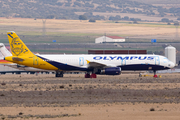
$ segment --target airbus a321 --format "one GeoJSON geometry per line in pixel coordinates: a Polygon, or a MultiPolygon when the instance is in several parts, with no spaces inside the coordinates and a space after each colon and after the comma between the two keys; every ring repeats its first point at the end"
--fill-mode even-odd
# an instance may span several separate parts
{"type": "Polygon", "coordinates": [[[115,75],[120,75],[122,70],[123,71],[136,71],[140,70],[141,71],[154,71],[154,75],[156,75],[156,71],[159,70],[170,69],[174,67],[176,63],[169,61],[166,57],[152,54],[152,55],[147,54],[141,55],[137,55],[129,54],[125,55],[120,54],[112,55],[108,54],[104,55],[99,54],[93,55],[74,54],[74,55],[59,54],[55,54],[37,55],[33,54],[18,36],[14,31],[9,31],[11,32],[7,32],[7,34],[9,41],[10,47],[12,52],[12,56],[5,57],[4,60],[5,60],[22,65],[35,68],[47,70],[52,70],[56,71],[56,77],[63,77],[64,70],[65,71],[83,71],[87,74],[85,74],[85,78],[96,78],[96,74],[115,75]]]}

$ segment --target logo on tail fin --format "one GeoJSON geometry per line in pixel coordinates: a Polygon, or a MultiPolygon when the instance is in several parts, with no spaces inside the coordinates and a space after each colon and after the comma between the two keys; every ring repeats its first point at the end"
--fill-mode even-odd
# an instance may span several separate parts
{"type": "Polygon", "coordinates": [[[17,56],[21,54],[23,51],[23,45],[19,39],[17,36],[15,39],[14,37],[11,43],[12,48],[12,52],[17,56]]]}

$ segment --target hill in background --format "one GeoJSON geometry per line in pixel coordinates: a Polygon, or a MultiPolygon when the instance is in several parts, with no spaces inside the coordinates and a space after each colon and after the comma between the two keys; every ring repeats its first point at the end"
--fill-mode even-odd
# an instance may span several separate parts
{"type": "Polygon", "coordinates": [[[0,0],[0,17],[7,17],[7,18],[11,17],[32,18],[38,18],[59,19],[78,19],[79,15],[76,13],[80,13],[82,12],[87,14],[85,14],[90,20],[91,18],[98,19],[110,19],[110,17],[112,17],[116,16],[119,21],[120,20],[122,19],[126,20],[126,18],[121,18],[121,16],[117,16],[115,14],[111,16],[108,16],[102,15],[102,13],[113,13],[134,14],[140,14],[145,16],[162,17],[170,16],[179,17],[180,15],[180,10],[176,5],[175,8],[172,4],[176,4],[177,5],[177,1],[173,1],[171,5],[167,7],[167,6],[166,2],[169,3],[168,1],[164,1],[163,5],[158,3],[163,0],[160,0],[149,2],[149,0],[125,0],[127,1],[121,0],[0,0]]]}

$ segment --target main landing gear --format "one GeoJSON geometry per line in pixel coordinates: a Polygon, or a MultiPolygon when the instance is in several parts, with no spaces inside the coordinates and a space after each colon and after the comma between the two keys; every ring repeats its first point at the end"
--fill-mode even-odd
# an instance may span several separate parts
{"type": "Polygon", "coordinates": [[[56,71],[56,73],[55,77],[63,77],[63,71],[56,71]]]}
{"type": "Polygon", "coordinates": [[[97,78],[97,75],[94,73],[93,72],[90,76],[90,73],[86,73],[85,76],[85,78],[97,78]]]}

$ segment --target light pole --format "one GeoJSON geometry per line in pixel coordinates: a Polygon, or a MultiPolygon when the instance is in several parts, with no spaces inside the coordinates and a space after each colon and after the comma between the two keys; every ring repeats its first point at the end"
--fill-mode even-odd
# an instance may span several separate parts
{"type": "Polygon", "coordinates": [[[176,27],[176,38],[178,41],[178,30],[179,22],[174,22],[174,26],[176,27]]]}
{"type": "Polygon", "coordinates": [[[42,18],[43,26],[43,30],[41,31],[43,31],[42,35],[45,36],[46,34],[46,18],[44,21],[42,18]]]}

